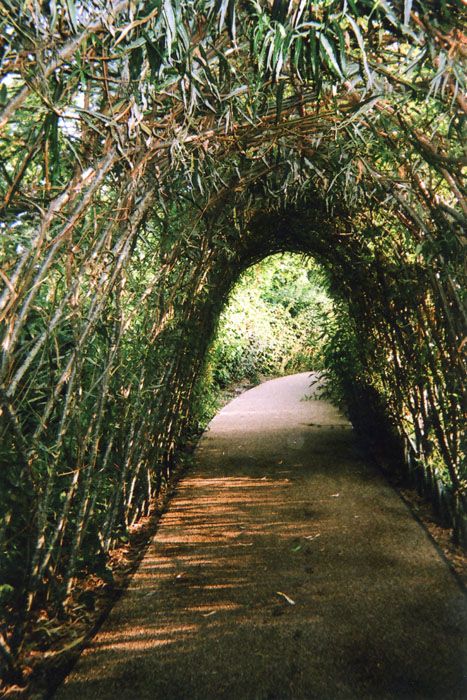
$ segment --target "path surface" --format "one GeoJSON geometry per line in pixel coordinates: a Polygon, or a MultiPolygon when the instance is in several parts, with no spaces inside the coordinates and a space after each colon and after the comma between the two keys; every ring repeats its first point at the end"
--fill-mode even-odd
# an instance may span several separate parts
{"type": "Polygon", "coordinates": [[[358,454],[350,425],[326,402],[300,400],[310,392],[307,373],[268,382],[236,398],[216,416],[197,451],[197,466],[182,481],[128,590],[58,693],[59,700],[138,700],[142,699],[241,700],[368,698],[465,698],[462,678],[466,658],[462,656],[463,634],[467,628],[464,595],[428,537],[381,475],[358,454]]]}

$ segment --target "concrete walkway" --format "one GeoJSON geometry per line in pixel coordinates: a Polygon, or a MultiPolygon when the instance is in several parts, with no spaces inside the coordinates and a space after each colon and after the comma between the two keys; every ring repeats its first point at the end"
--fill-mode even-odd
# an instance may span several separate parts
{"type": "Polygon", "coordinates": [[[215,417],[197,452],[197,466],[183,479],[127,592],[57,694],[58,700],[138,700],[142,699],[241,700],[369,698],[444,699],[467,697],[464,675],[467,668],[463,648],[467,619],[464,595],[427,535],[383,477],[358,454],[350,425],[334,408],[324,401],[302,400],[311,391],[309,374],[301,374],[267,382],[234,400],[215,417]]]}

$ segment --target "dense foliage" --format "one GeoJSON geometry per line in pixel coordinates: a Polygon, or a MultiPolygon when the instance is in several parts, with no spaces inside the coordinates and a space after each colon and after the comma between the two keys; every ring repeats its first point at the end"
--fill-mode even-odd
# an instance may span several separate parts
{"type": "Polygon", "coordinates": [[[256,383],[261,377],[276,376],[297,372],[324,369],[324,342],[326,329],[332,318],[332,302],[326,293],[324,277],[314,262],[301,256],[289,254],[271,257],[246,271],[235,287],[220,318],[218,331],[208,357],[208,373],[215,389],[246,379],[256,383]]]}
{"type": "Polygon", "coordinates": [[[0,507],[1,593],[4,611],[0,632],[0,653],[4,676],[18,679],[25,634],[38,615],[72,615],[77,581],[90,573],[107,576],[107,552],[142,514],[167,478],[198,403],[194,401],[219,314],[239,274],[272,253],[287,251],[311,254],[324,271],[336,311],[326,362],[355,408],[358,404],[391,425],[434,493],[442,491],[457,537],[465,536],[465,469],[462,446],[465,363],[464,263],[466,206],[462,170],[465,166],[465,43],[460,2],[326,0],[315,4],[294,0],[114,0],[56,0],[52,2],[1,0],[0,31],[0,254],[2,345],[0,376],[1,432],[0,507]]]}

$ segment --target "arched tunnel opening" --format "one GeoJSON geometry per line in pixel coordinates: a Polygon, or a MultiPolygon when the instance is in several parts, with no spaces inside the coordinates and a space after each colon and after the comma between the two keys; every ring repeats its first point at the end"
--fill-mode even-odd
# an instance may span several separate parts
{"type": "Polygon", "coordinates": [[[302,254],[282,253],[270,256],[248,268],[235,284],[222,311],[216,329],[215,338],[208,352],[206,374],[202,382],[202,391],[205,398],[209,415],[216,409],[215,397],[225,391],[227,397],[231,395],[229,389],[231,385],[249,386],[267,379],[300,372],[323,372],[326,364],[326,348],[336,320],[332,301],[327,290],[326,279],[323,272],[313,259],[302,254]],[[212,405],[206,396],[212,394],[212,405]]]}
{"type": "MultiPolygon", "coordinates": [[[[211,296],[201,301],[205,310],[199,314],[203,324],[211,317],[208,327],[195,334],[200,345],[200,369],[224,304],[241,271],[279,251],[313,256],[322,269],[327,290],[334,303],[335,315],[332,341],[328,359],[328,368],[339,388],[356,429],[368,436],[374,447],[396,462],[408,458],[427,490],[431,492],[436,505],[449,520],[457,509],[459,514],[463,506],[454,504],[440,478],[441,470],[435,469],[433,474],[423,475],[415,465],[421,450],[431,455],[435,433],[445,446],[440,448],[447,458],[446,448],[449,438],[442,439],[438,420],[436,429],[430,416],[434,406],[430,401],[430,389],[425,386],[426,372],[426,355],[420,355],[420,382],[417,387],[418,396],[412,398],[421,413],[416,419],[410,399],[404,405],[396,403],[408,389],[416,353],[413,345],[415,328],[420,322],[423,305],[428,310],[430,293],[420,280],[425,274],[416,263],[406,263],[398,270],[394,260],[385,260],[380,250],[374,249],[372,243],[356,242],[348,228],[350,224],[346,218],[329,220],[316,205],[316,199],[313,206],[257,215],[233,265],[220,258],[218,271],[213,263],[211,296]],[[385,372],[390,365],[395,372],[391,380],[385,372]],[[361,353],[365,346],[372,346],[371,354],[361,353]],[[406,332],[412,337],[404,338],[406,332]]],[[[463,527],[462,515],[458,516],[459,538],[463,527]]],[[[451,478],[456,481],[453,470],[448,469],[451,478]]]]}
{"type": "Polygon", "coordinates": [[[326,369],[357,431],[368,436],[375,450],[391,455],[393,468],[403,465],[461,544],[466,542],[465,488],[465,216],[465,36],[459,3],[399,2],[203,2],[97,2],[28,3],[20,10],[7,1],[0,23],[0,279],[1,360],[0,373],[0,600],[4,611],[0,624],[0,671],[8,683],[28,683],[28,648],[43,653],[54,634],[54,620],[77,621],[88,581],[111,586],[113,553],[148,512],[173,475],[180,455],[201,424],[210,350],[229,295],[243,273],[267,257],[287,252],[315,260],[334,308],[326,352],[326,369]]]}

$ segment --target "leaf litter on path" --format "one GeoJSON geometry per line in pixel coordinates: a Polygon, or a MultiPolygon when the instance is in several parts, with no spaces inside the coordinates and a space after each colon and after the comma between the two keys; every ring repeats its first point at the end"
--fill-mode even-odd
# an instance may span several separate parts
{"type": "Polygon", "coordinates": [[[282,597],[291,605],[295,605],[296,603],[295,601],[286,594],[280,591],[277,591],[276,594],[282,597]]]}

